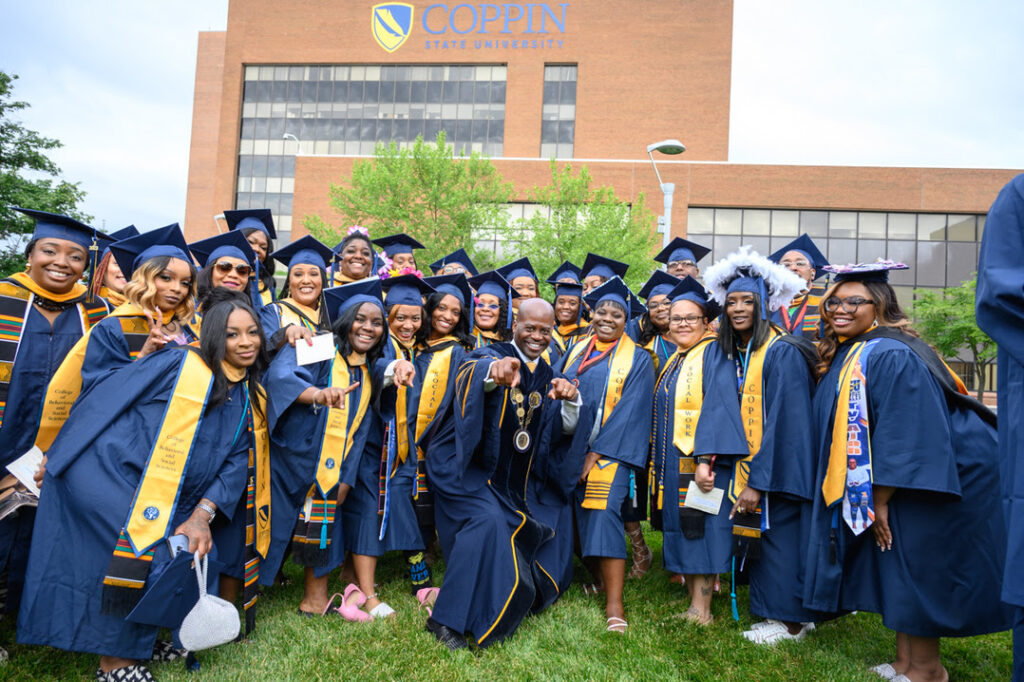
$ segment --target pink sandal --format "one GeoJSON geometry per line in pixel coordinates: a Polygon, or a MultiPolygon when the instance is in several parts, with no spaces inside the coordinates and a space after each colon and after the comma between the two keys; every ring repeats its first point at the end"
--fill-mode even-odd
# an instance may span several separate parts
{"type": "Polygon", "coordinates": [[[420,589],[416,593],[416,598],[419,602],[421,608],[426,610],[428,617],[432,616],[432,607],[435,602],[440,589],[436,587],[428,587],[420,589]]]}
{"type": "Polygon", "coordinates": [[[370,614],[360,609],[367,599],[364,593],[353,583],[351,583],[345,588],[341,604],[334,610],[348,621],[357,622],[367,622],[373,619],[370,614]]]}

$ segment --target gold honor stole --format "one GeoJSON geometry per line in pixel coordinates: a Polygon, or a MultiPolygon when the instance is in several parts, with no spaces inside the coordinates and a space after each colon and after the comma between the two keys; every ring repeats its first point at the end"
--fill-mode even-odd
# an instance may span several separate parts
{"type": "Polygon", "coordinates": [[[262,393],[255,396],[259,409],[254,409],[251,399],[248,410],[251,421],[253,438],[252,463],[255,481],[249,483],[254,486],[255,522],[255,538],[251,537],[252,527],[247,527],[246,544],[255,543],[255,548],[261,557],[266,558],[271,538],[270,532],[271,508],[269,433],[266,416],[266,401],[262,393]]]}
{"type": "Polygon", "coordinates": [[[198,353],[189,351],[184,353],[184,357],[174,388],[163,417],[157,437],[143,472],[132,503],[125,530],[136,558],[166,536],[178,499],[186,468],[203,415],[214,375],[198,353]]]}
{"type": "MultiPolygon", "coordinates": [[[[342,464],[348,456],[356,433],[368,407],[372,391],[369,382],[369,374],[364,366],[357,366],[354,381],[360,383],[359,401],[354,418],[350,420],[349,399],[347,395],[341,408],[329,408],[318,458],[316,473],[316,485],[324,499],[340,482],[342,464]]],[[[331,367],[329,387],[348,388],[354,382],[347,361],[336,351],[331,367]]]]}
{"type": "MultiPolygon", "coordinates": [[[[395,464],[390,474],[391,477],[397,472],[398,466],[406,461],[409,453],[408,430],[408,387],[402,386],[396,386],[396,427],[397,454],[395,464]]],[[[414,354],[414,349],[405,347],[392,336],[388,336],[395,354],[396,359],[412,361],[414,354]]]]}
{"type": "Polygon", "coordinates": [[[261,300],[264,305],[268,305],[274,302],[274,293],[272,289],[261,282],[260,282],[258,291],[261,300]]]}
{"type": "Polygon", "coordinates": [[[577,323],[573,323],[568,325],[562,325],[558,326],[553,330],[552,335],[556,343],[564,354],[572,344],[572,340],[574,336],[578,336],[577,332],[585,326],[577,323]]]}
{"type": "MultiPolygon", "coordinates": [[[[60,302],[68,301],[82,296],[87,291],[83,285],[76,284],[69,293],[62,295],[53,294],[41,288],[25,272],[19,272],[0,282],[0,426],[2,426],[5,409],[26,320],[31,309],[33,298],[37,296],[60,302]]],[[[98,299],[89,305],[84,302],[77,303],[83,335],[95,324],[108,314],[106,303],[98,299]]]]}
{"type": "Polygon", "coordinates": [[[125,303],[126,301],[125,297],[120,293],[103,285],[99,290],[98,295],[105,299],[111,304],[115,306],[119,306],[125,303]]]}
{"type": "MultiPolygon", "coordinates": [[[[454,348],[454,343],[432,354],[427,369],[422,378],[422,386],[417,407],[414,438],[417,444],[440,408],[447,390],[451,359],[454,348]]],[[[418,498],[419,494],[428,492],[425,467],[425,453],[417,446],[418,464],[417,483],[414,498],[418,498]]],[[[456,338],[452,336],[444,336],[433,345],[446,342],[455,342],[456,338]]]]}
{"type": "MultiPolygon", "coordinates": [[[[741,420],[746,437],[749,455],[737,461],[734,466],[734,473],[729,492],[729,499],[734,503],[749,481],[750,462],[760,450],[763,433],[764,410],[763,403],[763,367],[769,348],[782,337],[772,329],[768,340],[762,346],[751,353],[744,375],[744,380],[740,398],[740,408],[741,420]]],[[[760,504],[756,512],[744,516],[755,516],[757,520],[757,527],[739,522],[740,515],[736,515],[738,522],[734,524],[733,535],[760,538],[760,517],[761,511],[760,504]]]]}
{"type": "MultiPolygon", "coordinates": [[[[633,365],[636,345],[628,336],[624,335],[619,338],[611,354],[604,395],[602,422],[602,428],[622,397],[624,385],[633,365]]],[[[601,458],[590,471],[587,478],[582,508],[587,509],[602,510],[607,508],[608,496],[619,465],[617,461],[601,458]]],[[[579,343],[574,347],[565,367],[570,368],[573,364],[586,350],[589,344],[579,343]]]]}
{"type": "Polygon", "coordinates": [[[293,324],[300,325],[314,332],[319,331],[319,327],[315,320],[319,318],[318,312],[297,302],[290,298],[279,300],[277,307],[281,322],[281,328],[293,324]]]}
{"type": "MultiPolygon", "coordinates": [[[[50,381],[48,385],[35,443],[44,453],[49,449],[67,418],[71,408],[81,392],[82,382],[82,369],[92,328],[75,344],[50,381]]],[[[134,361],[149,336],[149,326],[143,308],[131,303],[125,303],[114,310],[109,316],[118,318],[128,346],[130,360],[134,361]]],[[[167,313],[165,323],[172,317],[174,313],[167,313]]]]}

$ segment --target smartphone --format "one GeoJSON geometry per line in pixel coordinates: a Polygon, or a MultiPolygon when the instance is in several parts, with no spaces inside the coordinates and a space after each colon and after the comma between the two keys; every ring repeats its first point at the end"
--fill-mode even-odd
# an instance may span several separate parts
{"type": "Polygon", "coordinates": [[[170,537],[166,540],[168,548],[171,558],[175,558],[182,551],[188,552],[189,540],[186,535],[178,534],[170,537]]]}

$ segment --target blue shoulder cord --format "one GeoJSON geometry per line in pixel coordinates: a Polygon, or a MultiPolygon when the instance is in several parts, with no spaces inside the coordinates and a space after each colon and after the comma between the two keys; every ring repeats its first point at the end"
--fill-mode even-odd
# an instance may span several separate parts
{"type": "MultiPolygon", "coordinates": [[[[736,558],[734,555],[731,560],[731,602],[732,616],[735,621],[739,621],[736,587],[736,558]]],[[[742,375],[738,377],[738,389],[741,393],[749,363],[749,358],[752,340],[747,343],[745,355],[736,354],[740,366],[738,369],[742,370],[742,375]]]]}

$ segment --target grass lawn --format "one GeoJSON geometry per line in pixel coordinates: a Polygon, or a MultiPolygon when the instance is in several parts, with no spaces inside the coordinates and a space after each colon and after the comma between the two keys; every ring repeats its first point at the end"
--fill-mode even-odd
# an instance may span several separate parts
{"type": "MultiPolygon", "coordinates": [[[[656,567],[644,579],[627,581],[625,597],[630,630],[626,637],[604,632],[603,599],[584,596],[578,583],[547,612],[526,620],[510,640],[477,653],[467,650],[451,652],[437,644],[424,627],[425,616],[407,590],[401,556],[386,556],[377,570],[383,598],[398,611],[398,619],[362,624],[349,623],[338,617],[313,620],[297,617],[295,610],[301,597],[301,569],[288,565],[292,586],[272,589],[261,598],[256,632],[249,643],[231,644],[198,655],[203,669],[197,676],[186,673],[181,661],[151,665],[159,680],[317,680],[346,679],[519,680],[630,680],[881,680],[866,669],[894,656],[895,638],[874,614],[859,614],[821,625],[801,643],[788,642],[771,649],[749,644],[739,633],[750,624],[745,586],[739,589],[740,623],[731,620],[727,579],[714,603],[715,623],[704,629],[672,617],[685,609],[684,587],[668,583],[668,573],[656,567]]],[[[14,623],[9,618],[0,623],[0,642],[6,642],[12,660],[0,668],[0,680],[91,679],[98,660],[95,656],[10,644],[14,638],[14,623]]],[[[981,637],[943,640],[944,662],[953,681],[1007,680],[1011,677],[1012,647],[1009,632],[981,637]]],[[[647,540],[655,551],[655,567],[660,564],[660,535],[647,529],[647,540]]]]}

